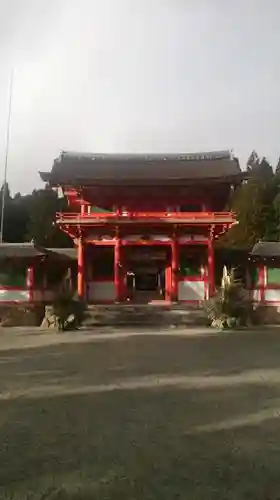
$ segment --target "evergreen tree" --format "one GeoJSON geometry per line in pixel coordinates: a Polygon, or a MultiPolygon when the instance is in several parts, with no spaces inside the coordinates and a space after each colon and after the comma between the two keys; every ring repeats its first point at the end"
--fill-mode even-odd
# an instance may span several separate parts
{"type": "Polygon", "coordinates": [[[238,224],[234,225],[226,235],[221,239],[219,243],[224,246],[229,246],[237,248],[246,248],[250,249],[256,242],[270,234],[274,234],[277,226],[276,216],[276,212],[274,212],[272,203],[278,192],[278,188],[272,168],[264,157],[261,161],[257,160],[250,165],[252,175],[247,182],[243,184],[234,194],[231,205],[231,210],[236,213],[238,224]]]}
{"type": "Polygon", "coordinates": [[[280,173],[280,156],[279,158],[276,166],[276,170],[275,171],[276,175],[279,175],[280,173]]]}
{"type": "Polygon", "coordinates": [[[256,151],[254,150],[253,150],[249,157],[247,161],[247,171],[250,172],[255,169],[256,169],[260,162],[260,159],[256,151]]]}
{"type": "Polygon", "coordinates": [[[270,241],[280,241],[280,177],[277,173],[272,180],[271,186],[271,190],[269,194],[268,207],[268,211],[266,221],[266,226],[264,235],[264,239],[270,241]]]}
{"type": "Polygon", "coordinates": [[[35,244],[46,247],[68,247],[73,245],[72,240],[55,225],[56,212],[68,210],[64,199],[58,199],[57,193],[48,188],[41,190],[34,190],[28,204],[29,212],[29,219],[27,228],[26,237],[29,241],[33,240],[35,244]]]}
{"type": "Polygon", "coordinates": [[[28,213],[25,206],[14,203],[14,200],[11,195],[8,183],[7,182],[6,186],[2,185],[0,193],[0,202],[2,207],[2,200],[3,194],[5,197],[4,218],[3,231],[3,242],[20,242],[24,241],[24,236],[26,231],[28,220],[28,213]]]}
{"type": "Polygon", "coordinates": [[[254,150],[249,157],[247,163],[247,172],[250,173],[250,176],[255,176],[264,178],[265,177],[270,177],[273,175],[273,171],[272,167],[266,158],[267,157],[260,158],[256,151],[254,150]]]}

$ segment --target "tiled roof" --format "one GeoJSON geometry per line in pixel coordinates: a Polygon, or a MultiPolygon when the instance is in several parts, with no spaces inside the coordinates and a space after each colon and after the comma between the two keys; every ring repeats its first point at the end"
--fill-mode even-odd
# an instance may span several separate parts
{"type": "Polygon", "coordinates": [[[280,242],[264,241],[260,241],[254,246],[251,252],[251,255],[257,257],[280,257],[280,242]]]}
{"type": "Polygon", "coordinates": [[[76,248],[46,248],[37,246],[32,243],[2,243],[0,246],[0,259],[11,258],[31,258],[43,256],[47,256],[54,259],[71,260],[75,260],[77,257],[77,252],[76,248]]]}
{"type": "Polygon", "coordinates": [[[45,249],[47,255],[51,257],[69,260],[76,260],[77,258],[77,248],[73,247],[74,248],[49,248],[45,249]]]}
{"type": "Polygon", "coordinates": [[[44,251],[35,247],[33,243],[0,243],[0,259],[7,258],[18,258],[16,257],[25,258],[30,258],[38,256],[42,256],[45,255],[44,251]]]}
{"type": "Polygon", "coordinates": [[[49,182],[54,185],[88,183],[92,181],[103,183],[109,182],[120,183],[150,182],[195,180],[229,178],[237,178],[243,175],[240,168],[238,160],[228,151],[190,154],[98,154],[67,152],[62,152],[59,158],[55,160],[51,172],[40,172],[41,177],[45,182],[49,182]]]}

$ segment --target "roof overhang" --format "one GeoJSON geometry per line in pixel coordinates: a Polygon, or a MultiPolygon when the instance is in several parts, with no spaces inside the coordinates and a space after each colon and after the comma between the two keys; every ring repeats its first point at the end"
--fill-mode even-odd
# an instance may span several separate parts
{"type": "Polygon", "coordinates": [[[35,244],[27,242],[28,243],[4,243],[0,244],[0,260],[11,259],[24,259],[28,260],[45,258],[47,257],[54,260],[76,260],[77,256],[77,252],[76,248],[54,248],[50,249],[35,245],[35,244]]]}
{"type": "Polygon", "coordinates": [[[39,172],[41,179],[53,187],[64,186],[72,187],[103,186],[153,186],[151,185],[160,186],[169,185],[178,186],[176,185],[185,186],[195,185],[222,184],[231,184],[235,185],[239,184],[244,180],[248,178],[248,172],[241,172],[232,176],[218,177],[206,177],[200,178],[200,177],[188,179],[179,177],[170,177],[165,179],[153,178],[148,179],[142,178],[128,178],[124,179],[116,177],[103,179],[99,177],[87,178],[78,177],[72,178],[63,176],[53,175],[52,172],[39,172]]]}
{"type": "Polygon", "coordinates": [[[238,160],[228,150],[209,153],[184,154],[95,154],[64,152],[54,161],[51,172],[39,172],[43,181],[53,186],[62,186],[119,185],[125,186],[144,185],[180,185],[184,184],[191,185],[205,183],[230,183],[237,184],[243,179],[248,177],[248,173],[241,171],[238,160]]]}
{"type": "Polygon", "coordinates": [[[252,257],[260,259],[280,259],[280,242],[266,241],[261,241],[257,243],[256,243],[253,248],[250,254],[252,257]]]}

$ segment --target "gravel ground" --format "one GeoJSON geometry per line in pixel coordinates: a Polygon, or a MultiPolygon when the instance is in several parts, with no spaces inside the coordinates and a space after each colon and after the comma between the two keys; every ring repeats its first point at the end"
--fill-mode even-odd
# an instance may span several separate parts
{"type": "Polygon", "coordinates": [[[170,330],[160,332],[104,329],[97,333],[86,331],[59,334],[25,329],[8,329],[0,331],[0,498],[17,500],[54,499],[136,500],[140,499],[225,500],[240,499],[275,500],[280,498],[280,420],[280,329],[271,329],[252,332],[212,333],[208,330],[170,330]]]}

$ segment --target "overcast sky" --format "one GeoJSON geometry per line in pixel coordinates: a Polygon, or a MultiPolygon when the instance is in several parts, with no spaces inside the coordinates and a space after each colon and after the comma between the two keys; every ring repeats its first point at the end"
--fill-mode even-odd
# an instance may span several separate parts
{"type": "Polygon", "coordinates": [[[0,176],[4,168],[5,134],[8,106],[8,91],[11,66],[15,66],[9,170],[8,179],[14,191],[27,192],[41,185],[37,170],[50,170],[53,158],[62,150],[76,150],[98,152],[189,152],[232,148],[243,164],[253,148],[275,163],[280,151],[280,0],[0,0],[0,176]]]}

